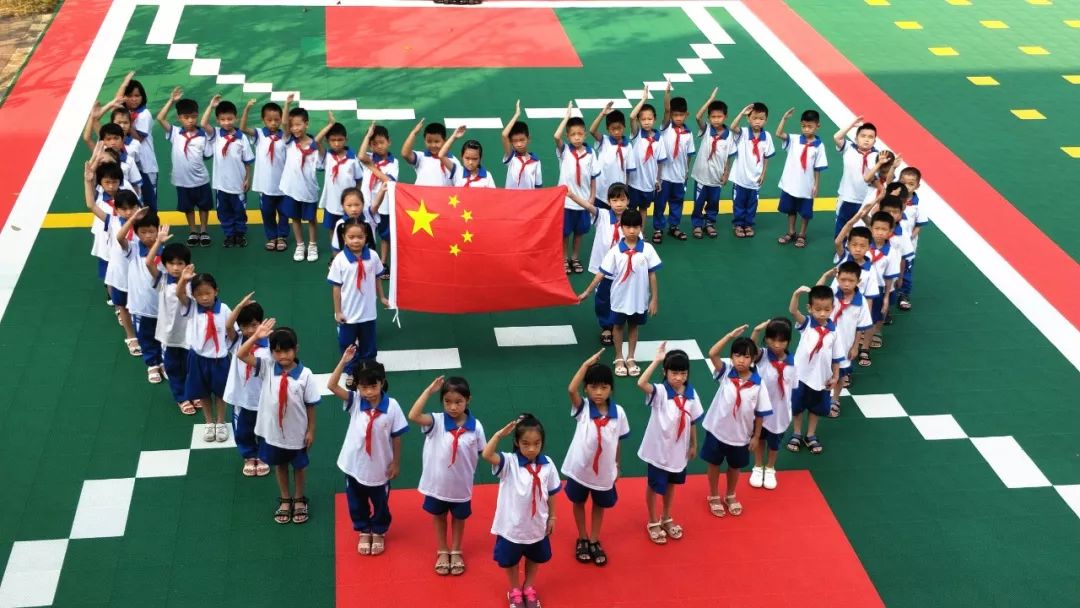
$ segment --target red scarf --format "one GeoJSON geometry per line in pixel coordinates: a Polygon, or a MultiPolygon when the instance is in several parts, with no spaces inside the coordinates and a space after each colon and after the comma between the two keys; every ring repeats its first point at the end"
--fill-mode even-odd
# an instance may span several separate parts
{"type": "Polygon", "coordinates": [[[806,141],[803,148],[800,159],[802,169],[805,171],[808,167],[808,152],[813,146],[816,140],[816,139],[806,141]]]}
{"type": "Polygon", "coordinates": [[[539,473],[540,475],[541,469],[541,464],[526,464],[524,468],[532,477],[532,498],[531,517],[537,516],[538,504],[543,495],[539,473]]]}
{"type": "Polygon", "coordinates": [[[356,278],[356,289],[362,293],[362,286],[363,282],[366,277],[366,272],[362,256],[363,252],[362,250],[361,254],[356,256],[357,271],[356,278]]]}
{"type": "Polygon", "coordinates": [[[480,181],[483,179],[479,174],[479,169],[477,173],[466,177],[465,179],[465,183],[463,187],[471,187],[473,183],[480,181]]]}
{"type": "MultiPolygon", "coordinates": [[[[373,191],[375,187],[378,178],[373,170],[369,179],[369,184],[368,188],[373,191]]],[[[388,156],[382,160],[375,162],[375,166],[380,169],[385,166],[390,165],[391,160],[388,156]]]]}
{"type": "Polygon", "coordinates": [[[770,363],[777,373],[778,377],[777,382],[781,397],[785,397],[784,372],[787,364],[784,359],[771,361],[770,363]]]}
{"type": "Polygon", "coordinates": [[[627,248],[625,252],[627,259],[627,264],[626,269],[620,281],[620,283],[626,282],[632,274],[633,270],[633,255],[639,252],[634,248],[627,248]]]}
{"type": "Polygon", "coordinates": [[[234,132],[224,135],[225,143],[222,149],[221,156],[225,158],[232,143],[239,139],[235,136],[236,131],[232,131],[234,132]]]}
{"type": "Polygon", "coordinates": [[[334,165],[331,170],[332,179],[336,184],[339,173],[341,166],[346,163],[350,159],[347,152],[339,159],[337,155],[332,155],[332,159],[334,160],[334,165]]]}
{"type": "Polygon", "coordinates": [[[648,142],[646,153],[644,157],[643,162],[647,162],[653,157],[654,153],[654,144],[656,140],[654,132],[645,136],[648,142]]]}
{"type": "Polygon", "coordinates": [[[185,138],[183,150],[186,159],[188,156],[188,149],[191,141],[199,137],[200,137],[200,133],[198,130],[191,132],[190,137],[188,131],[182,131],[182,136],[185,138]]]}
{"type": "Polygon", "coordinates": [[[521,165],[517,179],[517,183],[520,187],[522,179],[524,173],[528,165],[537,161],[528,155],[518,155],[517,157],[521,165]]]}
{"type": "Polygon", "coordinates": [[[679,153],[680,149],[680,140],[682,135],[690,132],[683,127],[673,127],[675,132],[676,136],[674,144],[674,151],[672,155],[672,159],[678,158],[679,153]]]}
{"type": "Polygon", "coordinates": [[[679,411],[679,425],[677,431],[676,440],[679,440],[685,429],[687,420],[690,418],[690,414],[687,410],[685,405],[687,398],[683,395],[676,395],[673,400],[675,405],[679,411]]]}
{"type": "Polygon", "coordinates": [[[301,154],[301,161],[300,166],[302,170],[304,166],[307,157],[317,151],[317,148],[310,148],[312,147],[305,148],[301,145],[298,139],[295,144],[297,148],[301,154]]]}
{"type": "Polygon", "coordinates": [[[581,156],[578,156],[577,151],[571,148],[571,152],[575,160],[576,166],[575,168],[576,182],[578,186],[581,186],[581,168],[580,161],[588,156],[589,152],[586,148],[584,152],[581,156]]]}
{"type": "Polygon", "coordinates": [[[602,430],[611,420],[606,416],[601,417],[592,419],[597,431],[597,446],[594,454],[592,466],[594,474],[599,474],[599,462],[603,448],[602,447],[602,430]]]}
{"type": "Polygon", "coordinates": [[[282,370],[279,386],[278,397],[278,415],[279,429],[283,430],[283,421],[287,407],[288,397],[288,373],[282,370]]]}
{"type": "Polygon", "coordinates": [[[268,149],[268,154],[271,164],[273,164],[275,159],[275,146],[276,142],[280,140],[281,136],[275,132],[267,136],[270,141],[268,149]]]}
{"type": "Polygon", "coordinates": [[[761,154],[759,148],[760,138],[754,136],[752,130],[751,133],[750,139],[752,146],[752,153],[759,165],[762,161],[761,154]]]}
{"type": "MultiPolygon", "coordinates": [[[[710,153],[707,160],[711,160],[714,156],[716,152],[717,147],[720,141],[724,139],[724,134],[711,135],[712,140],[710,153]]],[[[678,143],[675,144],[678,145],[678,143]]]]}
{"type": "Polygon", "coordinates": [[[213,341],[215,348],[215,354],[219,352],[220,346],[218,334],[214,318],[214,312],[212,308],[208,308],[205,312],[207,319],[207,323],[204,338],[204,347],[207,341],[213,341]]]}
{"type": "Polygon", "coordinates": [[[816,354],[822,349],[825,337],[830,331],[827,326],[816,326],[814,328],[818,335],[818,342],[812,350],[808,358],[808,361],[813,359],[816,354]]]}
{"type": "Polygon", "coordinates": [[[838,322],[846,308],[850,306],[853,302],[844,302],[843,298],[839,298],[839,305],[838,309],[834,315],[832,321],[833,319],[834,324],[838,322]]]}
{"type": "Polygon", "coordinates": [[[733,385],[735,389],[736,397],[733,409],[733,419],[737,414],[738,410],[741,406],[741,390],[755,386],[754,382],[750,379],[745,380],[745,381],[737,377],[731,379],[733,385]]]}
{"type": "Polygon", "coordinates": [[[616,142],[616,154],[619,161],[620,166],[620,170],[625,174],[625,161],[622,146],[616,142]]]}
{"type": "Polygon", "coordinates": [[[621,221],[617,220],[614,225],[611,243],[608,248],[613,247],[618,243],[620,237],[621,221]]]}
{"type": "Polygon", "coordinates": [[[378,409],[373,407],[366,411],[369,419],[367,425],[365,436],[365,450],[369,457],[372,455],[372,432],[375,421],[381,413],[378,409]]]}
{"type": "Polygon", "coordinates": [[[449,432],[453,438],[453,442],[451,448],[451,459],[448,468],[452,467],[455,464],[458,451],[459,441],[460,436],[468,430],[463,426],[450,431],[449,432]]]}
{"type": "Polygon", "coordinates": [[[875,151],[872,149],[866,152],[865,153],[857,149],[856,150],[862,157],[862,171],[864,175],[868,168],[868,155],[875,151]]]}

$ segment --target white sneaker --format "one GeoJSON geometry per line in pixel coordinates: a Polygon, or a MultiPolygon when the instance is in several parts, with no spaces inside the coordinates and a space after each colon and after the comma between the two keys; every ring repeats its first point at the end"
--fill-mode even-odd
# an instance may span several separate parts
{"type": "Polygon", "coordinates": [[[229,432],[227,424],[216,424],[216,442],[226,442],[229,438],[229,432]]]}
{"type": "Polygon", "coordinates": [[[777,485],[776,474],[776,469],[769,467],[764,468],[763,481],[763,488],[770,490],[776,489],[777,485]]]}
{"type": "Polygon", "coordinates": [[[298,244],[294,252],[293,260],[299,262],[304,261],[305,257],[305,248],[303,244],[298,244]]]}
{"type": "Polygon", "coordinates": [[[214,424],[206,424],[204,429],[203,440],[206,442],[214,442],[216,438],[216,429],[214,424]]]}
{"type": "Polygon", "coordinates": [[[752,468],[751,475],[749,479],[749,485],[754,488],[761,488],[763,484],[763,468],[756,466],[752,468]]]}
{"type": "Polygon", "coordinates": [[[307,249],[307,253],[306,258],[308,262],[316,262],[319,257],[318,248],[316,243],[313,242],[308,244],[307,249]]]}

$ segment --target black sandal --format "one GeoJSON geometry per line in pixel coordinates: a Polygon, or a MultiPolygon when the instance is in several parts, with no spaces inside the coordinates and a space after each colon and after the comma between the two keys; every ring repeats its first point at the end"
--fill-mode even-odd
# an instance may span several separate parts
{"type": "Polygon", "coordinates": [[[869,349],[859,349],[858,356],[858,365],[861,367],[870,367],[872,364],[872,362],[869,349]]]}
{"type": "Polygon", "coordinates": [[[692,234],[695,239],[702,239],[703,237],[703,228],[701,227],[694,227],[692,230],[692,234]]]}
{"type": "Polygon", "coordinates": [[[807,239],[805,235],[798,235],[795,239],[794,246],[797,248],[805,248],[807,243],[807,239]]]}
{"type": "Polygon", "coordinates": [[[274,515],[274,521],[279,524],[289,524],[292,520],[292,511],[293,499],[289,498],[278,498],[279,506],[274,515]]]}
{"type": "Polygon", "coordinates": [[[199,246],[199,232],[190,232],[185,243],[190,247],[199,246]]]}
{"type": "Polygon", "coordinates": [[[605,346],[609,345],[613,345],[613,336],[611,332],[606,330],[601,333],[600,338],[600,343],[605,346]]]}
{"type": "Polygon", "coordinates": [[[572,270],[574,274],[579,274],[584,272],[584,268],[581,263],[579,259],[573,257],[570,261],[570,265],[572,270]]]}
{"type": "Polygon", "coordinates": [[[201,232],[199,236],[199,245],[202,247],[207,247],[211,246],[212,242],[210,235],[206,232],[201,232]]]}
{"type": "Polygon", "coordinates": [[[717,238],[718,232],[714,225],[709,224],[704,227],[704,231],[709,238],[717,238]]]}
{"type": "Polygon", "coordinates": [[[598,566],[605,566],[607,562],[607,556],[600,544],[598,540],[595,542],[590,542],[588,546],[590,555],[593,563],[594,563],[598,566]]]}
{"type": "Polygon", "coordinates": [[[818,455],[822,453],[823,449],[822,444],[818,440],[816,436],[810,435],[805,438],[803,444],[809,449],[810,453],[814,455],[818,455]]]}
{"type": "Polygon", "coordinates": [[[293,507],[292,523],[297,524],[301,524],[306,523],[309,519],[308,499],[305,497],[298,497],[293,499],[294,509],[293,507]]]}
{"type": "Polygon", "coordinates": [[[581,563],[590,563],[592,560],[591,548],[588,539],[580,538],[576,540],[575,552],[577,561],[581,563]]]}
{"type": "Polygon", "coordinates": [[[796,453],[800,451],[803,439],[802,435],[796,433],[792,435],[785,447],[790,451],[796,453]]]}
{"type": "Polygon", "coordinates": [[[840,415],[840,403],[838,399],[833,399],[831,402],[830,411],[828,415],[829,418],[838,418],[840,415]]]}
{"type": "Polygon", "coordinates": [[[668,234],[677,240],[682,241],[687,240],[687,235],[676,226],[668,228],[668,234]]]}
{"type": "Polygon", "coordinates": [[[652,244],[661,244],[663,239],[663,230],[654,230],[652,237],[652,244]]]}
{"type": "Polygon", "coordinates": [[[777,239],[778,244],[784,245],[789,243],[793,241],[796,237],[796,233],[788,233],[781,236],[777,239]]]}

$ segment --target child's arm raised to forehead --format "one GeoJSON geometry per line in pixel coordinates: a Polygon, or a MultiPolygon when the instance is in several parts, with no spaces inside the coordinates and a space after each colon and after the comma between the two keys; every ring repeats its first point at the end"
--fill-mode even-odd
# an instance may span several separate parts
{"type": "Polygon", "coordinates": [[[749,326],[745,324],[730,331],[717,341],[708,351],[708,355],[715,369],[720,370],[724,365],[722,358],[722,352],[727,343],[742,334],[749,326]]]}
{"type": "Polygon", "coordinates": [[[599,131],[599,126],[604,117],[612,111],[614,101],[609,101],[602,110],[598,113],[596,117],[592,122],[589,129],[590,133],[596,141],[601,141],[601,135],[599,131]]]}
{"type": "MultiPolygon", "coordinates": [[[[127,73],[124,79],[118,87],[117,92],[114,96],[114,98],[122,99],[126,97],[126,90],[135,75],[135,71],[130,71],[132,72],[127,73]]],[[[143,101],[145,104],[145,99],[143,101]]]]}
{"type": "Polygon", "coordinates": [[[95,217],[104,222],[107,216],[106,212],[96,204],[96,168],[100,161],[99,155],[104,147],[103,142],[97,142],[90,160],[84,162],[84,194],[85,204],[88,210],[92,212],[95,217]]]}
{"type": "Polygon", "coordinates": [[[863,116],[860,115],[855,117],[849,125],[840,129],[834,134],[833,139],[836,146],[839,149],[843,147],[847,133],[852,129],[862,125],[864,121],[863,116]]]}
{"type": "Polygon", "coordinates": [[[328,123],[316,134],[315,139],[316,143],[321,143],[325,138],[328,132],[333,125],[337,122],[332,111],[327,111],[328,119],[328,123]]]}
{"type": "Polygon", "coordinates": [[[702,118],[707,112],[709,106],[715,99],[718,92],[718,87],[714,87],[709,97],[695,114],[695,119],[699,128],[699,131],[704,131],[708,121],[702,118]]]}
{"type": "Polygon", "coordinates": [[[239,348],[236,355],[237,359],[246,364],[252,366],[256,364],[256,358],[253,352],[256,341],[268,338],[272,332],[277,320],[273,318],[269,318],[264,320],[250,337],[245,340],[239,348]]]}
{"type": "Polygon", "coordinates": [[[827,285],[831,280],[837,273],[837,266],[833,266],[823,272],[823,273],[815,284],[816,286],[827,285]]]}
{"type": "Polygon", "coordinates": [[[557,127],[553,135],[555,145],[557,150],[562,150],[564,145],[562,137],[566,128],[567,123],[572,115],[573,101],[569,101],[563,118],[557,127]]]}
{"type": "Polygon", "coordinates": [[[372,120],[357,152],[357,158],[360,159],[363,164],[368,165],[371,161],[368,154],[368,149],[373,132],[377,124],[372,120]]]}
{"type": "Polygon", "coordinates": [[[667,81],[664,93],[663,102],[663,114],[661,124],[662,128],[670,123],[670,116],[671,94],[672,86],[670,81],[667,81]]]}
{"type": "Polygon", "coordinates": [[[485,461],[493,465],[498,465],[501,460],[497,451],[498,444],[501,439],[511,434],[516,426],[517,418],[494,433],[485,446],[481,454],[485,461]]]}
{"type": "Polygon", "coordinates": [[[87,119],[82,134],[82,140],[93,152],[95,147],[95,143],[93,139],[93,132],[101,115],[101,105],[96,101],[92,110],[87,119]]]}
{"type": "Polygon", "coordinates": [[[501,139],[504,152],[504,158],[509,157],[512,151],[512,146],[510,138],[510,133],[514,125],[519,120],[521,109],[520,100],[517,100],[515,106],[515,112],[506,124],[501,133],[501,139]]]}
{"type": "Polygon", "coordinates": [[[425,118],[421,118],[413,128],[405,139],[402,146],[400,154],[403,159],[410,164],[416,165],[416,156],[414,152],[415,139],[419,134],[425,122],[425,118]]]}
{"type": "Polygon", "coordinates": [[[791,107],[782,116],[775,131],[775,135],[783,141],[786,142],[789,137],[785,130],[787,120],[793,115],[795,108],[791,107]]]}
{"type": "Polygon", "coordinates": [[[243,308],[253,301],[254,291],[252,291],[239,301],[230,311],[225,324],[226,336],[229,341],[235,340],[237,336],[235,327],[237,319],[242,308],[243,308]]]}
{"type": "Polygon", "coordinates": [[[638,388],[643,391],[646,395],[652,395],[653,389],[650,380],[653,373],[663,360],[666,352],[666,340],[659,345],[653,359],[641,375],[637,383],[638,388]]]}
{"type": "Polygon", "coordinates": [[[570,401],[573,408],[580,408],[583,404],[583,399],[580,394],[581,388],[586,372],[589,367],[598,363],[600,355],[605,351],[602,348],[582,363],[572,378],[567,388],[570,401]]]}
{"type": "Polygon", "coordinates": [[[286,127],[285,131],[288,132],[287,128],[289,116],[290,107],[295,99],[295,95],[291,93],[287,97],[283,106],[282,115],[282,119],[286,127]]]}
{"type": "Polygon", "coordinates": [[[796,325],[800,325],[804,323],[806,319],[805,315],[799,310],[799,303],[801,294],[810,292],[810,288],[806,286],[801,286],[793,292],[789,305],[789,311],[796,323],[796,325]]]}
{"type": "Polygon", "coordinates": [[[649,90],[648,86],[645,86],[642,92],[642,96],[638,103],[634,107],[631,111],[629,118],[630,120],[631,136],[638,131],[640,124],[638,121],[638,116],[642,108],[646,103],[649,96],[649,90]]]}
{"type": "Polygon", "coordinates": [[[159,226],[157,235],[155,241],[151,246],[144,261],[150,275],[155,282],[158,278],[159,274],[158,263],[156,259],[162,246],[171,238],[170,229],[169,225],[164,224],[159,226]]]}
{"type": "Polygon", "coordinates": [[[444,376],[438,376],[418,397],[408,412],[407,417],[409,420],[423,427],[431,426],[434,422],[433,415],[423,412],[427,402],[433,394],[439,392],[444,382],[444,376]]]}
{"type": "MultiPolygon", "coordinates": [[[[125,252],[129,249],[130,245],[128,237],[129,231],[127,230],[118,230],[115,237],[118,243],[125,252]]],[[[150,207],[142,207],[127,221],[133,224],[147,215],[150,210],[150,207]]]]}
{"type": "Polygon", "coordinates": [[[751,340],[756,344],[761,344],[761,339],[768,325],[771,321],[771,319],[767,319],[755,326],[752,332],[751,336],[751,340]]]}
{"type": "Polygon", "coordinates": [[[249,114],[252,107],[256,104],[256,100],[253,98],[248,100],[244,107],[240,118],[239,127],[238,127],[241,132],[250,137],[255,137],[255,129],[248,127],[249,114]]]}
{"type": "Polygon", "coordinates": [[[737,135],[741,132],[741,128],[739,125],[743,117],[748,117],[753,108],[753,104],[747,104],[735,117],[729,127],[729,130],[733,133],[737,135]]]}
{"type": "Polygon", "coordinates": [[[438,157],[443,166],[449,171],[454,170],[454,164],[450,157],[450,151],[453,144],[456,140],[463,136],[466,131],[466,125],[459,125],[445,142],[439,151],[438,157]]]}
{"type": "Polygon", "coordinates": [[[213,130],[210,124],[209,119],[210,115],[221,101],[221,97],[220,94],[215,94],[211,99],[204,110],[200,120],[200,125],[207,134],[211,134],[213,130]]]}
{"type": "Polygon", "coordinates": [[[176,284],[176,289],[178,300],[182,308],[187,308],[190,304],[190,298],[187,292],[188,285],[195,275],[195,268],[193,264],[188,264],[183,270],[176,284]]]}
{"type": "Polygon", "coordinates": [[[170,132],[172,127],[168,120],[168,113],[174,103],[182,97],[183,91],[181,87],[174,87],[166,102],[159,111],[156,117],[156,119],[159,124],[165,131],[170,132]]]}
{"type": "Polygon", "coordinates": [[[328,380],[328,390],[338,398],[344,401],[349,399],[350,391],[340,386],[340,382],[341,376],[348,362],[355,356],[356,350],[356,345],[352,344],[345,350],[331,374],[328,380]]]}

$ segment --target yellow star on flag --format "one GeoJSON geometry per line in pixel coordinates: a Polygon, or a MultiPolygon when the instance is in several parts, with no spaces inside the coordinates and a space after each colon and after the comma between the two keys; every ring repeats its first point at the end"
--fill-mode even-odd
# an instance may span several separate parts
{"type": "Polygon", "coordinates": [[[448,203],[450,206],[456,208],[460,202],[457,196],[452,194],[449,198],[448,203]]]}
{"type": "Polygon", "coordinates": [[[459,255],[460,251],[460,249],[457,244],[450,245],[450,249],[449,253],[455,256],[459,255]]]}
{"type": "Polygon", "coordinates": [[[463,239],[463,241],[467,243],[472,242],[472,239],[473,235],[471,232],[467,231],[461,235],[463,239]]]}
{"type": "Polygon", "coordinates": [[[473,219],[472,214],[472,212],[468,210],[464,210],[463,214],[461,216],[464,221],[467,222],[473,219]]]}
{"type": "Polygon", "coordinates": [[[430,236],[434,236],[432,226],[433,222],[440,214],[430,212],[426,207],[425,201],[421,200],[417,209],[413,210],[405,210],[409,217],[413,219],[413,224],[411,234],[415,234],[422,230],[429,234],[430,236]]]}

